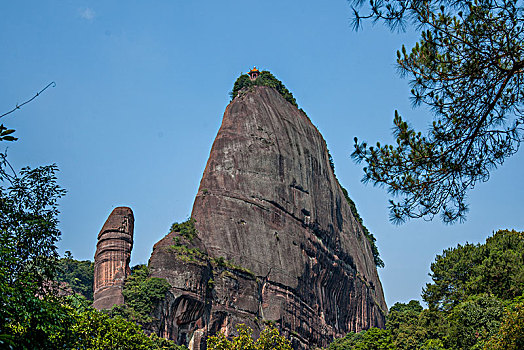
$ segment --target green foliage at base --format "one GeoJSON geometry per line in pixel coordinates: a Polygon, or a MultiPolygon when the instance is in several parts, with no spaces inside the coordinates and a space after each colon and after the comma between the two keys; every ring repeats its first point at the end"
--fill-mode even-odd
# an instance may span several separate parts
{"type": "Polygon", "coordinates": [[[170,287],[169,283],[165,279],[153,277],[149,277],[149,271],[147,265],[137,265],[132,268],[131,273],[126,280],[122,293],[124,297],[125,305],[118,306],[114,306],[110,313],[113,315],[119,315],[125,317],[126,319],[136,321],[142,323],[147,323],[152,321],[151,314],[156,303],[165,298],[166,293],[170,287]]]}
{"type": "Polygon", "coordinates": [[[252,336],[253,330],[249,327],[243,324],[241,324],[236,327],[239,335],[230,340],[227,339],[223,333],[219,333],[215,336],[212,336],[207,339],[207,349],[210,350],[292,350],[289,340],[282,336],[281,336],[276,328],[269,326],[264,329],[257,340],[254,340],[252,336]]]}
{"type": "Polygon", "coordinates": [[[497,333],[486,342],[484,349],[499,350],[517,350],[524,349],[524,298],[516,298],[515,302],[508,306],[505,316],[497,333]]]}
{"type": "Polygon", "coordinates": [[[426,285],[422,296],[430,308],[424,310],[418,301],[413,300],[406,304],[398,303],[392,306],[386,319],[386,329],[383,337],[366,342],[363,337],[371,330],[357,334],[352,333],[330,345],[329,349],[386,349],[390,346],[395,349],[432,349],[436,350],[467,349],[524,349],[524,265],[524,232],[502,230],[487,239],[485,244],[467,244],[444,250],[443,255],[438,255],[431,266],[433,282],[426,285]],[[385,340],[389,334],[389,343],[385,340]]]}
{"type": "Polygon", "coordinates": [[[59,170],[53,165],[33,169],[25,168],[18,174],[11,175],[8,171],[9,167],[4,154],[0,154],[0,348],[54,348],[54,344],[68,342],[60,334],[68,324],[68,320],[62,317],[63,313],[55,284],[51,282],[56,276],[58,254],[56,244],[60,235],[57,218],[58,212],[57,200],[66,192],[57,185],[55,173],[59,170]]]}
{"type": "Polygon", "coordinates": [[[92,283],[92,263],[75,261],[69,253],[65,259],[58,259],[56,243],[60,235],[57,218],[58,212],[56,202],[65,192],[56,185],[56,167],[52,166],[33,169],[25,169],[15,178],[8,176],[4,171],[4,163],[0,162],[0,348],[17,350],[36,349],[83,349],[87,350],[104,349],[182,349],[171,342],[154,336],[148,337],[137,324],[118,318],[112,318],[93,309],[84,297],[76,294],[69,297],[61,297],[58,292],[57,280],[68,282],[72,288],[78,292],[88,294],[87,290],[92,283]]]}
{"type": "Polygon", "coordinates": [[[89,300],[93,300],[94,263],[88,260],[82,261],[73,259],[70,251],[65,251],[65,257],[58,261],[58,268],[57,275],[55,280],[59,282],[66,282],[75,293],[81,294],[89,300]]]}
{"type": "Polygon", "coordinates": [[[77,303],[70,310],[75,320],[70,330],[75,340],[68,348],[83,349],[127,349],[131,350],[138,349],[148,350],[151,349],[158,350],[162,349],[171,350],[183,350],[187,347],[178,346],[172,341],[161,338],[153,334],[149,336],[145,334],[140,326],[133,322],[127,320],[121,316],[110,317],[108,314],[96,311],[85,303],[77,303]]]}
{"type": "Polygon", "coordinates": [[[393,345],[390,331],[377,328],[370,328],[369,330],[358,333],[349,333],[343,338],[338,339],[329,345],[328,350],[349,350],[353,349],[368,350],[390,350],[396,349],[393,345]]]}
{"type": "Polygon", "coordinates": [[[230,94],[232,101],[242,89],[247,88],[254,86],[265,86],[273,88],[279,92],[283,97],[283,98],[294,106],[298,108],[298,105],[292,93],[286,88],[284,84],[268,71],[261,71],[257,79],[252,82],[247,74],[243,74],[238,77],[234,84],[233,90],[230,94]]]}

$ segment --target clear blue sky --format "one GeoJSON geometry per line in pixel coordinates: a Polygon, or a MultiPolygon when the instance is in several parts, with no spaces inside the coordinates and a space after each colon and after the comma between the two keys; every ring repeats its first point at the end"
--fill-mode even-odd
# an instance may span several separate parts
{"type": "Polygon", "coordinates": [[[435,255],[458,243],[483,241],[496,230],[506,228],[524,230],[523,205],[524,151],[508,160],[503,167],[493,172],[489,182],[478,186],[469,196],[471,210],[466,223],[448,226],[438,222],[414,221],[395,227],[388,222],[387,195],[384,190],[363,185],[360,181],[362,170],[349,159],[354,135],[371,142],[392,140],[390,133],[395,108],[414,124],[423,127],[429,123],[430,115],[423,110],[413,110],[409,103],[409,83],[398,76],[395,66],[396,51],[405,42],[409,47],[417,39],[413,33],[395,34],[379,26],[366,25],[363,31],[353,32],[350,25],[351,11],[347,1],[273,1],[68,1],[3,1],[1,5],[0,54],[0,111],[5,112],[31,96],[51,81],[58,84],[18,112],[2,119],[3,123],[17,130],[18,142],[9,145],[9,158],[16,168],[54,163],[60,167],[59,182],[69,193],[60,203],[62,238],[59,251],[70,250],[77,259],[93,259],[98,231],[113,208],[122,205],[133,207],[135,218],[135,241],[131,264],[147,263],[153,244],[165,235],[173,222],[185,220],[189,216],[196,191],[235,79],[254,65],[270,71],[283,81],[323,135],[334,158],[337,176],[355,201],[367,227],[374,233],[386,267],[379,271],[388,303],[418,299],[435,255]]]}

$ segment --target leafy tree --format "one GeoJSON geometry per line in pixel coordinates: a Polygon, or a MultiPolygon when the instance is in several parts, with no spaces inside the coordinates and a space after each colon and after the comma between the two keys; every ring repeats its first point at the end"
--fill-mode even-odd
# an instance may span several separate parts
{"type": "Polygon", "coordinates": [[[51,282],[55,278],[57,257],[56,243],[60,235],[57,218],[58,210],[57,201],[66,192],[56,184],[56,166],[45,166],[34,169],[24,168],[20,174],[8,172],[9,167],[4,153],[0,167],[0,344],[7,346],[33,348],[55,348],[62,340],[57,336],[68,322],[61,307],[60,301],[56,294],[56,286],[51,282]]]}
{"type": "Polygon", "coordinates": [[[449,348],[454,349],[481,349],[484,341],[497,332],[500,325],[504,312],[504,308],[502,302],[495,297],[484,294],[485,295],[475,295],[470,297],[465,301],[461,303],[452,310],[448,316],[449,324],[448,336],[446,342],[449,348]]]}
{"type": "Polygon", "coordinates": [[[74,316],[75,320],[70,330],[74,340],[67,345],[67,348],[84,349],[117,349],[121,350],[150,349],[158,350],[160,349],[179,350],[188,349],[183,346],[178,346],[172,341],[161,338],[153,334],[149,336],[144,333],[140,326],[123,318],[122,316],[111,317],[107,314],[93,309],[86,300],[74,295],[68,302],[69,312],[74,316]]]}
{"type": "Polygon", "coordinates": [[[524,299],[521,297],[519,301],[509,307],[497,334],[490,338],[486,343],[484,349],[487,350],[515,350],[524,349],[524,299]]]}
{"type": "Polygon", "coordinates": [[[416,299],[406,303],[396,303],[390,309],[386,319],[386,329],[381,331],[350,333],[343,338],[337,339],[329,346],[329,350],[356,349],[373,349],[381,343],[382,348],[407,349],[441,350],[452,349],[522,349],[524,342],[524,253],[524,232],[501,230],[486,239],[486,243],[459,245],[455,248],[446,249],[442,254],[437,256],[431,267],[433,282],[426,285],[422,297],[429,304],[429,309],[424,309],[416,299]]]}
{"type": "Polygon", "coordinates": [[[443,255],[437,255],[435,262],[431,264],[431,275],[433,282],[426,285],[422,295],[424,300],[433,308],[437,308],[449,311],[467,298],[467,296],[485,293],[490,293],[504,300],[509,300],[524,293],[524,257],[522,253],[524,249],[524,232],[502,230],[487,239],[485,244],[479,245],[467,244],[444,250],[443,255]]]}
{"type": "Polygon", "coordinates": [[[423,307],[421,306],[419,301],[415,300],[410,300],[407,304],[398,302],[393,305],[389,310],[390,314],[393,312],[397,312],[402,313],[411,312],[418,315],[419,313],[423,311],[423,307]]]}
{"type": "Polygon", "coordinates": [[[65,257],[58,261],[58,271],[56,281],[61,282],[66,282],[73,291],[81,294],[89,300],[93,299],[94,264],[94,263],[88,260],[80,261],[73,259],[70,251],[65,251],[65,257]]]}
{"type": "Polygon", "coordinates": [[[392,306],[387,317],[386,329],[390,330],[394,344],[397,349],[418,349],[421,340],[425,340],[425,329],[419,326],[419,316],[423,309],[419,302],[412,299],[408,304],[396,303],[392,306]]]}
{"type": "Polygon", "coordinates": [[[444,349],[443,340],[446,337],[448,328],[448,321],[444,312],[437,310],[425,309],[419,314],[418,323],[418,327],[421,327],[425,331],[424,338],[420,340],[420,349],[444,349]]]}
{"type": "Polygon", "coordinates": [[[397,54],[397,63],[402,76],[410,76],[412,87],[411,95],[414,106],[425,105],[433,114],[433,124],[425,134],[415,130],[395,111],[394,126],[395,145],[382,145],[370,146],[355,139],[355,149],[351,156],[358,162],[364,162],[364,180],[387,188],[394,197],[401,196],[401,200],[390,200],[390,219],[398,224],[410,218],[432,218],[439,213],[446,224],[464,220],[468,207],[465,201],[467,191],[478,183],[489,180],[490,172],[516,152],[523,138],[524,66],[524,24],[522,0],[482,0],[466,1],[444,0],[371,0],[365,14],[358,12],[366,2],[359,0],[353,0],[356,29],[368,18],[385,22],[391,29],[403,29],[408,21],[421,31],[420,41],[409,52],[404,46],[397,54]]]}
{"type": "Polygon", "coordinates": [[[243,324],[241,324],[236,327],[239,335],[230,340],[228,340],[224,334],[220,332],[215,336],[210,336],[207,340],[207,349],[210,350],[291,350],[290,341],[280,335],[277,329],[271,326],[266,327],[261,333],[258,339],[254,340],[252,336],[253,330],[249,327],[243,324]]]}
{"type": "Polygon", "coordinates": [[[386,323],[386,329],[391,332],[392,342],[396,349],[444,349],[442,339],[444,339],[447,331],[447,321],[444,314],[436,310],[423,309],[419,302],[415,300],[411,300],[408,304],[396,303],[390,308],[386,323]]]}
{"type": "Polygon", "coordinates": [[[368,330],[357,333],[350,332],[344,337],[336,340],[328,346],[328,350],[348,350],[352,349],[367,350],[391,350],[395,348],[392,342],[391,332],[389,330],[385,330],[373,327],[368,330]]]}

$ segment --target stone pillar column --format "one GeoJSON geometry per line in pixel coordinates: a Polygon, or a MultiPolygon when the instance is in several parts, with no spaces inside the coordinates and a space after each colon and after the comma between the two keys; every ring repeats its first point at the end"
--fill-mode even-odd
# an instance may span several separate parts
{"type": "Polygon", "coordinates": [[[94,281],[94,300],[93,307],[98,310],[103,309],[109,309],[114,305],[120,305],[124,303],[122,292],[125,279],[130,273],[130,269],[129,264],[133,241],[134,217],[131,209],[127,207],[117,207],[112,212],[103,226],[98,236],[97,250],[95,254],[94,281]]]}

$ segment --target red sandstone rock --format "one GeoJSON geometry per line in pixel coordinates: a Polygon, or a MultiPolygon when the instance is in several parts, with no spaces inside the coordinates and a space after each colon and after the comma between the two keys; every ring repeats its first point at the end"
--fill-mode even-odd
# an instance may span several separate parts
{"type": "Polygon", "coordinates": [[[103,226],[98,236],[97,249],[95,255],[94,278],[94,300],[93,307],[97,309],[110,309],[114,304],[119,305],[124,303],[122,290],[126,276],[130,273],[129,263],[133,240],[134,219],[132,210],[127,207],[117,207],[112,212],[103,226]]]}
{"type": "Polygon", "coordinates": [[[194,205],[192,214],[199,236],[186,244],[209,255],[208,259],[193,260],[179,256],[172,248],[176,233],[171,233],[155,245],[150,261],[152,276],[166,278],[172,287],[170,295],[154,312],[158,322],[153,328],[162,336],[187,344],[193,349],[205,349],[205,336],[221,331],[234,335],[236,323],[246,323],[258,333],[267,321],[275,322],[284,334],[291,338],[295,349],[306,349],[325,346],[335,337],[375,326],[383,328],[387,309],[370,246],[361,226],[355,219],[330,166],[325,141],[306,115],[286,101],[272,88],[256,87],[234,99],[226,109],[221,127],[213,145],[194,205]],[[221,256],[228,264],[217,264],[221,256]]]}

